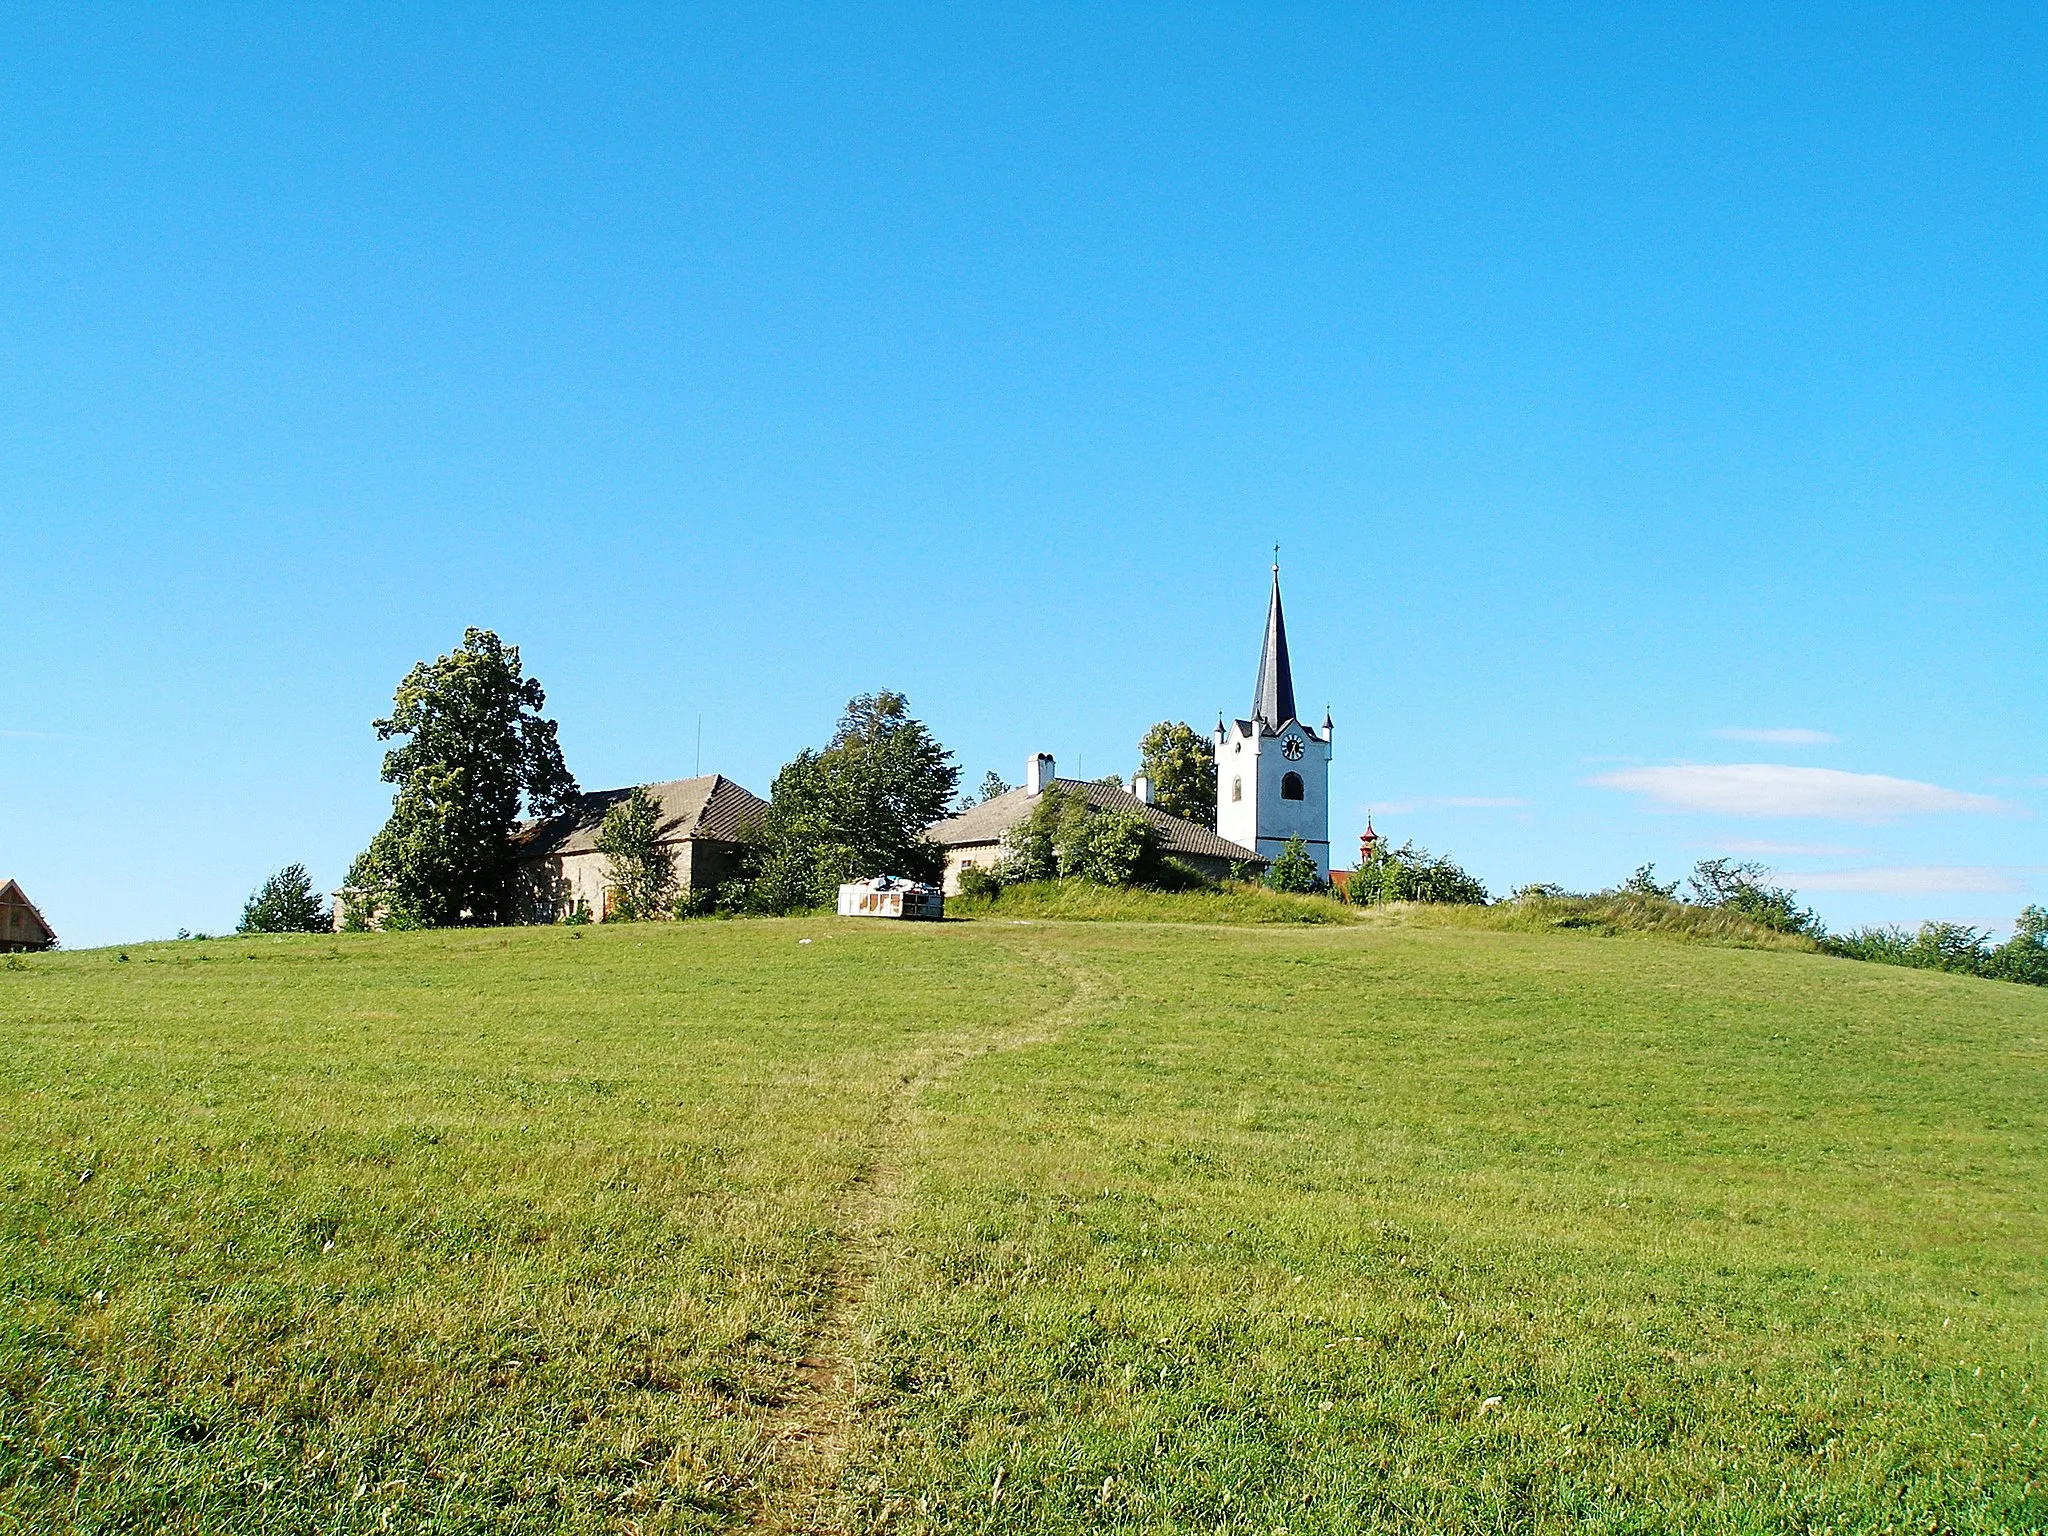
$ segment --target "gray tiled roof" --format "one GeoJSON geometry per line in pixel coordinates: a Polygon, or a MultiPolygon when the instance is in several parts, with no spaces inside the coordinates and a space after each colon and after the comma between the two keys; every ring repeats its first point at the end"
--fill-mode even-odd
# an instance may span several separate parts
{"type": "MultiPolygon", "coordinates": [[[[1055,781],[1062,792],[1083,795],[1093,807],[1105,810],[1135,810],[1145,815],[1159,831],[1161,852],[1246,862],[1268,862],[1252,850],[1220,836],[1212,830],[1144,803],[1125,789],[1089,781],[1061,778],[1055,781]]],[[[994,843],[1029,815],[1036,799],[1021,787],[971,808],[957,816],[933,825],[925,835],[946,847],[994,843]]]]}
{"type": "MultiPolygon", "coordinates": [[[[659,838],[667,843],[694,840],[735,841],[746,824],[766,810],[768,804],[733,782],[717,774],[643,786],[660,807],[659,838]]],[[[552,819],[522,823],[513,834],[514,847],[520,860],[594,851],[599,828],[608,810],[631,793],[631,787],[583,793],[572,810],[552,819]]]]}

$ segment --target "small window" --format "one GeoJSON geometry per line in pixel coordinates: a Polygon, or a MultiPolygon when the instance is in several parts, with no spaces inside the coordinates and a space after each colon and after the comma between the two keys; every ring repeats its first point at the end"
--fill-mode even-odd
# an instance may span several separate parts
{"type": "Polygon", "coordinates": [[[1286,800],[1299,801],[1305,799],[1305,788],[1303,778],[1298,773],[1290,772],[1284,775],[1281,782],[1281,797],[1286,800]]]}
{"type": "Polygon", "coordinates": [[[1233,777],[1231,792],[1231,798],[1234,803],[1242,800],[1242,777],[1233,777]]]}

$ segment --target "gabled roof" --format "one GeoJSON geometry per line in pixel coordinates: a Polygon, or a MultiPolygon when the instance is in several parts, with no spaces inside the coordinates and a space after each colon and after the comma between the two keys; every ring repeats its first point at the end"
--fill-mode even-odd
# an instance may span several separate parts
{"type": "MultiPolygon", "coordinates": [[[[41,930],[44,942],[54,944],[58,936],[33,902],[13,879],[0,880],[0,907],[15,906],[24,907],[41,930]]],[[[4,925],[0,925],[0,941],[7,940],[4,925]]]]}
{"type": "Polygon", "coordinates": [[[1297,717],[1280,590],[1277,563],[1273,568],[1271,594],[1252,714],[1253,720],[1262,720],[1270,727],[1276,728],[1297,717]]]}
{"type": "MultiPolygon", "coordinates": [[[[768,809],[767,803],[733,782],[717,774],[642,786],[659,805],[658,837],[664,842],[737,840],[746,825],[768,809]]],[[[512,836],[516,856],[522,860],[595,851],[597,835],[607,812],[631,793],[632,786],[582,794],[572,809],[555,818],[521,823],[512,836]]]]}
{"type": "MultiPolygon", "coordinates": [[[[1083,796],[1094,809],[1141,812],[1159,831],[1161,852],[1244,862],[1267,863],[1257,852],[1224,838],[1208,828],[1148,805],[1121,787],[1061,777],[1054,782],[1065,794],[1083,796]]],[[[934,824],[925,836],[946,847],[995,843],[1029,816],[1037,798],[1021,787],[975,806],[954,817],[934,824]]]]}

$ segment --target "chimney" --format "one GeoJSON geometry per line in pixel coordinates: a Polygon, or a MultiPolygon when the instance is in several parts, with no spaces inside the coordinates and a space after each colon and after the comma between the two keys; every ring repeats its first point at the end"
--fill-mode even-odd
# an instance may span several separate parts
{"type": "Polygon", "coordinates": [[[1026,786],[1029,794],[1035,796],[1052,786],[1055,778],[1055,759],[1049,753],[1037,753],[1030,758],[1027,765],[1026,786]]]}
{"type": "Polygon", "coordinates": [[[1153,788],[1150,778],[1142,774],[1137,774],[1132,781],[1132,793],[1140,801],[1148,806],[1153,804],[1153,788]]]}

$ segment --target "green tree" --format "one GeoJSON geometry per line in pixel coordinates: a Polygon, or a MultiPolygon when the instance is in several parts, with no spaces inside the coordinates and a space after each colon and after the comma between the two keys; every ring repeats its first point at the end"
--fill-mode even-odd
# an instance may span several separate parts
{"type": "Polygon", "coordinates": [[[776,776],[767,810],[754,833],[747,901],[756,911],[790,911],[829,903],[840,882],[886,873],[934,881],[944,873],[944,849],[925,838],[926,829],[945,814],[957,787],[958,769],[952,756],[910,712],[904,695],[883,691],[850,700],[830,743],[822,751],[804,750],[776,776]]]}
{"type": "Polygon", "coordinates": [[[1158,831],[1151,821],[1138,810],[1089,810],[1083,802],[1082,813],[1065,824],[1057,852],[1061,873],[1108,886],[1128,886],[1145,882],[1158,861],[1158,831]]]}
{"type": "Polygon", "coordinates": [[[1491,898],[1483,883],[1448,858],[1439,858],[1408,841],[1398,848],[1381,848],[1371,859],[1361,862],[1349,878],[1346,895],[1352,905],[1370,905],[1403,901],[1456,905],[1486,905],[1491,898]]]}
{"type": "Polygon", "coordinates": [[[1154,803],[1165,811],[1213,830],[1215,826],[1217,772],[1212,742],[1187,724],[1161,721],[1145,733],[1140,742],[1141,772],[1152,781],[1154,803]]]}
{"type": "Polygon", "coordinates": [[[523,809],[537,817],[566,810],[578,790],[561,757],[555,723],[540,714],[546,699],[538,680],[524,676],[518,651],[487,630],[468,629],[462,647],[432,663],[418,663],[398,685],[391,716],[373,722],[380,740],[405,739],[385,755],[382,778],[399,787],[389,820],[351,867],[346,884],[365,893],[364,904],[378,909],[386,926],[436,926],[499,921],[514,865],[509,837],[523,809]]]}
{"type": "Polygon", "coordinates": [[[1065,878],[1116,886],[1153,883],[1163,875],[1180,884],[1187,872],[1176,867],[1170,871],[1158,851],[1158,830],[1141,811],[1097,809],[1081,794],[1050,787],[1034,800],[1029,814],[1004,836],[1004,851],[993,874],[1000,883],[1020,883],[1065,878]]]}
{"type": "Polygon", "coordinates": [[[1267,882],[1274,891],[1304,894],[1318,889],[1321,883],[1317,864],[1300,836],[1289,837],[1268,872],[1267,882]]]}
{"type": "Polygon", "coordinates": [[[1014,788],[994,770],[989,770],[984,776],[978,796],[972,794],[962,797],[961,810],[969,809],[978,804],[988,802],[1010,792],[1014,788]]]}
{"type": "Polygon", "coordinates": [[[244,934],[265,933],[324,932],[331,931],[333,917],[314,889],[310,875],[304,864],[294,863],[267,878],[246,903],[237,931],[244,934]]]}
{"type": "Polygon", "coordinates": [[[1029,883],[1057,878],[1060,872],[1058,848],[1071,797],[1054,784],[1035,797],[1025,818],[1003,835],[1001,853],[994,873],[1005,883],[1029,883]]]}
{"type": "Polygon", "coordinates": [[[1775,931],[1819,935],[1825,931],[1816,913],[1799,907],[1794,892],[1767,884],[1768,871],[1760,863],[1720,858],[1697,863],[1688,881],[1693,891],[1694,904],[1707,907],[1725,907],[1775,931]]]}
{"type": "Polygon", "coordinates": [[[659,838],[661,815],[659,803],[644,788],[636,787],[606,811],[594,843],[606,860],[614,898],[613,917],[631,922],[669,916],[678,886],[673,856],[659,838]]]}

